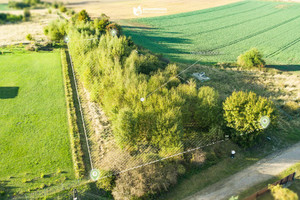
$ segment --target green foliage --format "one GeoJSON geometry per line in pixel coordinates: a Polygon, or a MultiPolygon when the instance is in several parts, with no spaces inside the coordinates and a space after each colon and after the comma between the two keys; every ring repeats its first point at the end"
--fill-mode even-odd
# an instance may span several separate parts
{"type": "Polygon", "coordinates": [[[243,146],[251,146],[257,137],[257,136],[263,133],[263,128],[260,123],[260,117],[266,116],[270,118],[272,124],[274,124],[276,118],[275,107],[274,103],[268,99],[263,97],[259,96],[252,92],[246,92],[240,91],[238,92],[233,92],[231,96],[227,98],[223,104],[224,114],[224,118],[226,122],[228,127],[232,128],[236,131],[232,135],[232,139],[239,144],[243,146]]]}
{"type": "Polygon", "coordinates": [[[23,12],[24,12],[23,17],[23,21],[29,21],[29,20],[31,16],[30,10],[26,8],[25,8],[23,12]]]}
{"type": "Polygon", "coordinates": [[[114,36],[119,36],[121,33],[121,26],[119,26],[119,25],[115,23],[112,23],[107,26],[106,27],[107,31],[114,36]]]}
{"type": "Polygon", "coordinates": [[[274,198],[274,200],[298,200],[298,195],[294,192],[290,190],[287,188],[282,188],[282,186],[278,184],[278,185],[275,186],[271,185],[270,184],[269,188],[271,191],[271,193],[274,198]]]}
{"type": "Polygon", "coordinates": [[[15,1],[11,0],[8,2],[8,6],[11,8],[18,9],[22,9],[36,6],[37,5],[43,3],[39,0],[24,0],[20,2],[21,1],[15,1]]]}
{"type": "Polygon", "coordinates": [[[243,54],[240,55],[237,59],[237,64],[242,67],[245,68],[260,67],[264,67],[265,63],[265,62],[262,58],[262,56],[260,52],[255,48],[252,48],[252,49],[248,51],[243,54]]]}
{"type": "Polygon", "coordinates": [[[86,22],[91,20],[90,17],[86,11],[87,10],[81,10],[78,14],[77,20],[79,21],[83,21],[86,22]]]}
{"type": "Polygon", "coordinates": [[[17,15],[2,13],[0,13],[0,24],[11,23],[15,23],[21,21],[22,21],[23,17],[22,15],[17,15]]]}
{"type": "Polygon", "coordinates": [[[96,183],[98,188],[103,189],[107,191],[112,191],[112,190],[115,186],[115,180],[116,178],[113,172],[111,171],[104,170],[100,170],[100,177],[97,181],[97,183],[96,183]]]}
{"type": "Polygon", "coordinates": [[[10,8],[19,9],[23,9],[29,7],[30,7],[30,5],[26,3],[22,2],[19,2],[10,0],[8,3],[8,5],[10,8]]]}
{"type": "Polygon", "coordinates": [[[51,41],[55,41],[58,42],[63,40],[66,34],[67,24],[67,22],[62,20],[55,20],[57,21],[52,21],[48,26],[44,27],[44,33],[51,41]]]}
{"type": "Polygon", "coordinates": [[[59,7],[60,12],[64,13],[67,12],[67,8],[63,5],[59,7]]]}
{"type": "Polygon", "coordinates": [[[33,41],[34,40],[31,34],[27,34],[26,36],[26,40],[31,41],[33,41]]]}
{"type": "Polygon", "coordinates": [[[220,124],[222,120],[222,109],[220,101],[218,92],[212,88],[207,86],[204,86],[199,89],[198,94],[197,106],[195,114],[196,121],[199,125],[201,128],[208,129],[214,124],[220,124]]]}
{"type": "MultiPolygon", "coordinates": [[[[63,50],[61,50],[61,56],[63,71],[64,82],[66,98],[67,106],[68,121],[69,125],[69,130],[71,142],[71,146],[73,162],[75,174],[76,179],[77,178],[81,178],[84,176],[85,172],[85,167],[83,159],[83,152],[80,139],[81,137],[79,129],[77,122],[77,118],[75,105],[73,97],[73,93],[72,88],[68,65],[66,52],[63,50]]],[[[61,169],[57,169],[57,174],[61,173],[61,169]]]]}

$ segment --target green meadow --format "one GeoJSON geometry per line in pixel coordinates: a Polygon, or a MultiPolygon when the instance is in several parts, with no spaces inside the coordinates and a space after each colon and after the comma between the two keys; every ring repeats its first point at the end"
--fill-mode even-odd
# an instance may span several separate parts
{"type": "Polygon", "coordinates": [[[2,11],[9,10],[8,5],[9,4],[0,4],[0,11],[2,11]]]}
{"type": "Polygon", "coordinates": [[[289,3],[265,1],[242,1],[240,2],[218,7],[191,12],[152,18],[142,18],[126,21],[122,24],[131,24],[124,27],[124,31],[127,36],[131,36],[136,43],[157,53],[161,53],[172,61],[189,63],[194,62],[199,60],[203,63],[211,64],[221,62],[234,62],[239,55],[253,47],[258,48],[263,54],[267,64],[275,65],[279,68],[291,67],[293,71],[300,70],[300,58],[299,54],[300,50],[300,4],[294,3],[289,3]]]}
{"type": "Polygon", "coordinates": [[[60,54],[58,50],[51,52],[26,52],[19,50],[12,50],[2,49],[0,56],[0,122],[1,126],[0,133],[0,190],[5,187],[4,192],[5,197],[23,194],[42,189],[58,184],[60,184],[70,179],[74,179],[74,176],[67,119],[65,97],[63,84],[60,54]]]}

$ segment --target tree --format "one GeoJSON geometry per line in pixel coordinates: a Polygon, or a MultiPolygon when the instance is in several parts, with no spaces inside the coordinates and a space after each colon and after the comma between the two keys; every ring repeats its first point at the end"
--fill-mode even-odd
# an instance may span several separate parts
{"type": "Polygon", "coordinates": [[[240,55],[237,59],[237,64],[242,67],[245,68],[260,67],[264,67],[265,63],[265,62],[262,58],[262,54],[255,48],[253,48],[243,54],[240,55]]]}
{"type": "Polygon", "coordinates": [[[81,10],[78,14],[77,20],[78,19],[80,21],[82,21],[86,22],[91,20],[90,17],[86,11],[87,10],[81,10]]]}
{"type": "Polygon", "coordinates": [[[275,185],[270,185],[269,188],[271,192],[271,193],[275,200],[298,200],[298,195],[294,192],[290,190],[287,188],[282,188],[282,186],[278,184],[279,185],[273,186],[275,185]]]}
{"type": "Polygon", "coordinates": [[[55,20],[57,21],[52,21],[48,26],[44,27],[44,33],[51,41],[55,41],[57,42],[63,40],[66,34],[66,29],[67,25],[65,21],[59,20],[55,20]]]}
{"type": "Polygon", "coordinates": [[[24,10],[24,16],[23,20],[26,21],[28,21],[30,19],[31,15],[30,10],[26,8],[24,10]]]}
{"type": "Polygon", "coordinates": [[[59,7],[60,12],[65,13],[67,10],[67,8],[63,5],[59,7]]]}
{"type": "Polygon", "coordinates": [[[116,178],[113,172],[111,171],[104,170],[100,170],[100,176],[96,183],[97,187],[103,189],[107,191],[111,191],[115,186],[115,178],[116,178]]]}
{"type": "Polygon", "coordinates": [[[220,104],[219,95],[217,91],[213,88],[208,86],[204,86],[199,89],[198,93],[198,97],[196,111],[195,115],[196,121],[198,124],[202,129],[206,129],[210,128],[213,124],[217,124],[220,123],[221,119],[221,115],[222,109],[220,104]]]}
{"type": "Polygon", "coordinates": [[[237,92],[233,92],[231,96],[227,98],[223,104],[224,114],[224,118],[228,127],[235,129],[232,135],[231,135],[233,140],[234,140],[239,144],[243,146],[250,146],[254,142],[258,135],[262,134],[264,128],[260,122],[261,117],[267,116],[273,124],[276,118],[275,107],[274,103],[268,99],[263,97],[258,96],[252,92],[246,92],[241,91],[237,92]]]}

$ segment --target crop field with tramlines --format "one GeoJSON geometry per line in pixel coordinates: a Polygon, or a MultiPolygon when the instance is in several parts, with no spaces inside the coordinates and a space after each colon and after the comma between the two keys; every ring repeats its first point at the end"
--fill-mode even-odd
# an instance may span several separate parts
{"type": "Polygon", "coordinates": [[[126,26],[124,31],[126,35],[131,36],[136,43],[155,52],[162,54],[173,61],[184,62],[193,62],[199,60],[207,63],[230,62],[236,61],[237,56],[251,48],[256,47],[262,52],[267,64],[277,65],[300,64],[300,59],[299,55],[300,47],[300,4],[294,3],[273,2],[265,1],[244,1],[227,5],[203,10],[166,16],[151,18],[142,18],[129,21],[130,26],[126,26]]]}

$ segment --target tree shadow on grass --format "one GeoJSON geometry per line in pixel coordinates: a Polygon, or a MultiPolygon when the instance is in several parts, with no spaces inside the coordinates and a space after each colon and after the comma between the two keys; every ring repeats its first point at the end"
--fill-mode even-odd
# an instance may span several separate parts
{"type": "Polygon", "coordinates": [[[282,71],[286,71],[291,72],[296,71],[300,71],[300,65],[267,65],[266,68],[272,68],[282,71]]]}
{"type": "Polygon", "coordinates": [[[17,97],[19,89],[19,87],[0,87],[0,99],[8,99],[17,97]]]}

